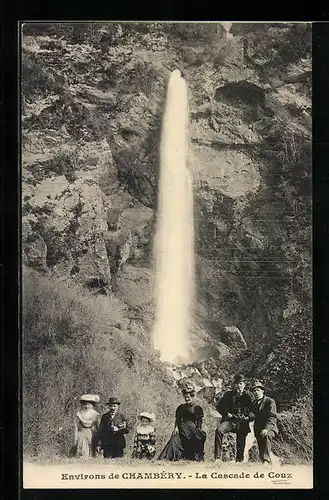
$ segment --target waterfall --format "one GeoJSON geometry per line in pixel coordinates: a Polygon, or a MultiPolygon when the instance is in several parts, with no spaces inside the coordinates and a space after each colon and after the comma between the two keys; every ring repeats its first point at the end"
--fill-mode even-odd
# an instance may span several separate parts
{"type": "Polygon", "coordinates": [[[166,105],[163,118],[160,151],[160,170],[158,192],[158,202],[157,223],[154,244],[155,278],[155,320],[153,334],[153,347],[160,351],[160,360],[172,363],[188,363],[188,339],[191,326],[192,311],[194,292],[194,239],[193,216],[193,195],[191,177],[186,165],[188,146],[188,108],[187,85],[179,70],[175,70],[171,74],[167,90],[166,105]]]}

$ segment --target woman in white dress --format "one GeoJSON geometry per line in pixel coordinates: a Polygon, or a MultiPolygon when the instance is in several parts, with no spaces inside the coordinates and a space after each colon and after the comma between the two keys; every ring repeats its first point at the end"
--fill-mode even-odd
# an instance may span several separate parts
{"type": "Polygon", "coordinates": [[[100,399],[98,395],[86,394],[80,397],[80,404],[81,406],[75,417],[75,431],[74,438],[76,450],[76,456],[80,458],[89,458],[95,455],[95,439],[100,420],[100,414],[95,410],[95,406],[99,403],[100,399]]]}

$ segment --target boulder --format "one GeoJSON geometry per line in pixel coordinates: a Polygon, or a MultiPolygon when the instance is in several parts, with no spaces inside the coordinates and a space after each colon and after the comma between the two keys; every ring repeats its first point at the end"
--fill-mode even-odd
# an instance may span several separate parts
{"type": "Polygon", "coordinates": [[[224,343],[229,347],[233,349],[246,349],[247,345],[245,340],[241,332],[237,327],[233,326],[227,326],[222,328],[221,334],[221,338],[224,343]]]}
{"type": "Polygon", "coordinates": [[[227,356],[230,355],[230,350],[228,346],[221,342],[218,342],[203,346],[197,349],[195,354],[198,358],[199,359],[206,359],[210,357],[222,358],[227,356]]]}
{"type": "Polygon", "coordinates": [[[26,265],[44,273],[48,273],[47,259],[47,247],[46,243],[42,237],[38,233],[27,242],[23,246],[24,258],[26,265]]]}

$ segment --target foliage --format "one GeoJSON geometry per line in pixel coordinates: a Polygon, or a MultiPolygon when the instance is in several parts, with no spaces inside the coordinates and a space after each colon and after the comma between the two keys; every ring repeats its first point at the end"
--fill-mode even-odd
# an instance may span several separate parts
{"type": "MultiPolygon", "coordinates": [[[[124,307],[118,300],[107,297],[91,297],[81,290],[69,289],[62,284],[57,284],[33,271],[25,268],[23,274],[23,379],[24,453],[31,455],[68,455],[73,437],[73,416],[78,407],[78,397],[85,392],[97,392],[102,400],[101,411],[105,411],[106,398],[114,394],[121,398],[123,410],[134,426],[138,410],[147,409],[155,412],[159,423],[158,439],[160,448],[168,437],[168,429],[172,428],[174,411],[180,399],[175,389],[163,381],[163,369],[150,348],[148,337],[134,338],[128,331],[119,329],[115,326],[123,319],[124,307]]],[[[128,442],[128,450],[131,444],[132,433],[128,442]]]]}
{"type": "Polygon", "coordinates": [[[36,59],[29,54],[23,52],[21,71],[21,88],[23,96],[27,99],[33,99],[41,94],[45,96],[51,93],[61,92],[61,81],[60,77],[42,67],[36,59]]]}
{"type": "Polygon", "coordinates": [[[312,50],[312,27],[310,23],[294,23],[290,28],[285,46],[282,46],[282,44],[277,44],[276,48],[278,51],[277,56],[285,61],[294,63],[295,62],[302,58],[310,57],[312,50]]]}
{"type": "Polygon", "coordinates": [[[297,401],[310,391],[312,387],[312,328],[310,310],[306,311],[300,311],[286,319],[282,320],[277,334],[267,339],[267,343],[259,349],[249,349],[236,355],[234,360],[231,364],[231,370],[233,375],[233,369],[244,373],[250,378],[261,378],[265,383],[268,394],[276,400],[280,410],[287,410],[297,401]]]}
{"type": "Polygon", "coordinates": [[[259,25],[259,29],[249,29],[246,27],[247,32],[245,35],[250,47],[252,47],[253,57],[267,60],[266,64],[273,73],[277,69],[284,69],[290,64],[295,63],[302,58],[310,58],[312,53],[312,27],[310,23],[287,23],[287,25],[282,25],[278,26],[269,24],[259,25]]]}
{"type": "Polygon", "coordinates": [[[74,182],[77,177],[75,171],[79,169],[79,164],[76,153],[58,152],[54,157],[47,165],[48,169],[55,173],[57,175],[64,175],[69,182],[74,182]]]}
{"type": "Polygon", "coordinates": [[[273,447],[274,451],[281,459],[283,463],[292,464],[310,463],[313,459],[313,407],[311,394],[308,393],[294,405],[290,411],[283,412],[279,415],[278,424],[279,433],[273,447]]]}
{"type": "Polygon", "coordinates": [[[261,370],[266,373],[273,394],[287,406],[291,405],[291,403],[309,391],[312,385],[312,330],[310,310],[303,314],[298,313],[295,317],[290,318],[283,323],[282,328],[275,340],[275,344],[272,352],[270,361],[261,370]]]}
{"type": "Polygon", "coordinates": [[[152,91],[158,79],[158,72],[153,66],[146,62],[142,61],[137,61],[133,68],[125,72],[124,77],[122,84],[131,92],[142,92],[147,95],[148,93],[152,91]]]}
{"type": "Polygon", "coordinates": [[[169,23],[164,25],[164,30],[168,33],[174,38],[178,40],[193,44],[197,44],[201,42],[206,43],[212,42],[221,35],[223,27],[219,23],[183,23],[169,23]]]}
{"type": "Polygon", "coordinates": [[[90,22],[86,23],[82,22],[71,22],[57,23],[51,22],[53,23],[25,23],[23,29],[23,34],[26,36],[48,35],[49,37],[60,38],[64,38],[69,42],[73,44],[80,44],[86,42],[93,44],[101,43],[105,35],[107,35],[107,42],[113,42],[115,39],[118,32],[118,23],[108,23],[90,22]]]}

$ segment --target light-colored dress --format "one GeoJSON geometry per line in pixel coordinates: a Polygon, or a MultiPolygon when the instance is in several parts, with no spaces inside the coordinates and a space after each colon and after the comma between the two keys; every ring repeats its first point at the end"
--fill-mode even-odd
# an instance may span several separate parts
{"type": "Polygon", "coordinates": [[[155,428],[153,425],[144,425],[141,424],[137,425],[134,442],[134,446],[132,456],[134,458],[146,458],[150,459],[154,457],[156,449],[155,447],[156,443],[155,428]]]}
{"type": "Polygon", "coordinates": [[[89,458],[95,455],[95,436],[99,425],[100,419],[100,414],[92,408],[87,410],[81,410],[76,414],[75,423],[75,437],[76,453],[78,457],[89,458]]]}

